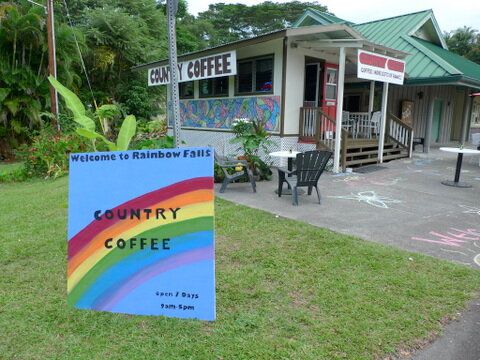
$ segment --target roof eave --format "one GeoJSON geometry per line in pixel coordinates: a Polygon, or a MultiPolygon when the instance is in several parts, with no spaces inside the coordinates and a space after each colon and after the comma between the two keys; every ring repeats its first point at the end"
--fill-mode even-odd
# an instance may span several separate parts
{"type": "Polygon", "coordinates": [[[453,76],[436,77],[432,78],[432,77],[428,78],[424,77],[425,78],[410,78],[405,81],[405,85],[456,85],[470,87],[480,89],[480,81],[471,78],[467,76],[459,75],[451,75],[453,76]]]}
{"type": "MultiPolygon", "coordinates": [[[[277,39],[284,38],[286,35],[286,29],[282,29],[277,31],[254,37],[240,40],[217,46],[201,50],[180,55],[178,58],[179,60],[183,61],[192,59],[200,55],[206,55],[223,51],[227,51],[229,50],[252,45],[277,39]]],[[[154,67],[166,65],[170,59],[164,59],[148,63],[137,65],[132,67],[131,70],[136,71],[147,69],[154,67]]]]}

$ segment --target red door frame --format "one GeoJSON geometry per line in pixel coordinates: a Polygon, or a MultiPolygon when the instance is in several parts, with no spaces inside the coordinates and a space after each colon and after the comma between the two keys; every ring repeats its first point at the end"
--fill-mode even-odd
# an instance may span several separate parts
{"type": "Polygon", "coordinates": [[[333,99],[326,99],[327,93],[326,89],[327,87],[327,78],[329,69],[336,69],[336,89],[335,96],[337,96],[338,90],[338,64],[326,63],[324,65],[323,83],[322,86],[323,91],[322,102],[321,107],[322,105],[322,111],[326,114],[331,118],[335,120],[336,116],[337,98],[333,99]]]}

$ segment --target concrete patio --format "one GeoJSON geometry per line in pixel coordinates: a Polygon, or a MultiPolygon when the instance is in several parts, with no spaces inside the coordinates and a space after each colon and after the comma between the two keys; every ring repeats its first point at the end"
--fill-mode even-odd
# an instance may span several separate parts
{"type": "Polygon", "coordinates": [[[403,159],[380,165],[382,169],[367,173],[351,173],[333,174],[325,171],[318,184],[322,194],[322,205],[318,204],[315,192],[310,197],[306,194],[299,196],[299,206],[292,206],[290,194],[279,198],[274,192],[277,186],[276,175],[272,181],[257,183],[257,193],[253,193],[248,183],[230,184],[224,194],[218,193],[220,184],[216,184],[217,195],[224,199],[270,212],[275,215],[302,221],[339,232],[356,236],[366,240],[382,243],[480,268],[480,169],[478,156],[465,156],[460,180],[471,184],[472,188],[458,188],[442,185],[441,180],[453,180],[456,162],[456,155],[433,149],[429,154],[417,153],[410,159],[403,159]]]}

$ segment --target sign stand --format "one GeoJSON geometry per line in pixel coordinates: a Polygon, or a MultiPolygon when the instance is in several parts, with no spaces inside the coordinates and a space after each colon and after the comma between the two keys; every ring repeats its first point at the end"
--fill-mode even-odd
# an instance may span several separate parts
{"type": "MultiPolygon", "coordinates": [[[[168,30],[169,52],[169,61],[170,69],[177,69],[177,57],[176,34],[175,25],[176,21],[175,18],[178,8],[178,0],[167,0],[167,24],[168,30]]],[[[180,119],[179,100],[178,77],[177,71],[171,71],[170,93],[170,97],[172,108],[171,114],[173,115],[173,132],[175,143],[175,147],[179,147],[181,142],[180,137],[180,119]]]]}

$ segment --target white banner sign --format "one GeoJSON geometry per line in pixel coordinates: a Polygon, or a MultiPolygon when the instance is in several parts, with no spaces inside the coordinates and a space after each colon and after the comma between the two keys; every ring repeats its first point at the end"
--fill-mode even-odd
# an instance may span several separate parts
{"type": "Polygon", "coordinates": [[[358,50],[357,67],[357,77],[359,78],[372,80],[402,85],[404,80],[405,65],[405,61],[374,53],[361,50],[358,50]]]}
{"type": "MultiPolygon", "coordinates": [[[[236,50],[224,53],[212,55],[178,63],[178,70],[177,68],[179,82],[183,82],[211,78],[233,75],[236,75],[236,50]]],[[[151,86],[170,84],[170,67],[167,65],[148,69],[148,85],[151,86]]]]}

